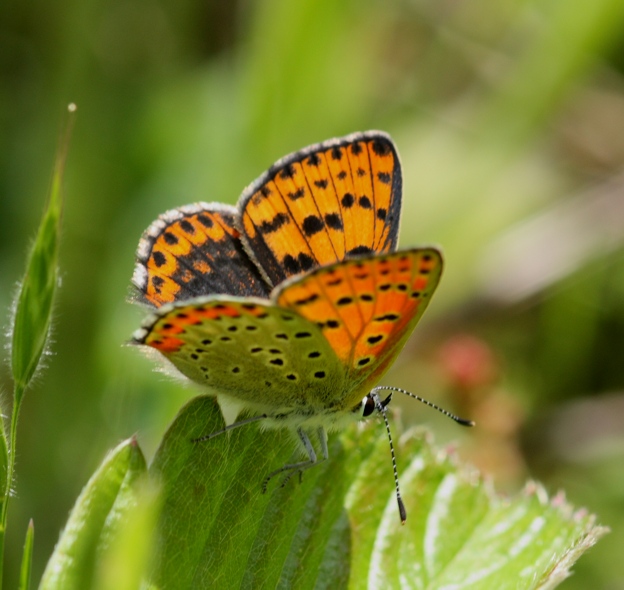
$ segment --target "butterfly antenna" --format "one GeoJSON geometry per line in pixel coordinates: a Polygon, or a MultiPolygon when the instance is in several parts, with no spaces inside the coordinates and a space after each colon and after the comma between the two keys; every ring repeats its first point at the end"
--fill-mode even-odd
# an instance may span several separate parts
{"type": "Polygon", "coordinates": [[[386,406],[390,400],[390,396],[382,402],[376,392],[377,389],[383,389],[381,388],[376,388],[371,393],[375,403],[375,406],[382,416],[385,424],[389,442],[395,483],[396,495],[401,522],[401,524],[405,524],[407,516],[405,507],[401,497],[395,454],[389,423],[386,413],[386,406]]]}
{"type": "Polygon", "coordinates": [[[438,411],[463,426],[471,427],[475,426],[475,422],[471,420],[463,419],[452,413],[421,397],[399,387],[387,386],[377,386],[372,391],[376,398],[376,392],[383,390],[400,392],[419,401],[424,404],[438,411]]]}

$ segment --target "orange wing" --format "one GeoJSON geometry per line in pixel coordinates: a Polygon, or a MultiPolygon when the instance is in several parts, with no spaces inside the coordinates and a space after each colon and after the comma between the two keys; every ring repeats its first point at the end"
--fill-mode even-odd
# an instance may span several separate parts
{"type": "Polygon", "coordinates": [[[243,238],[272,285],[277,285],[287,278],[303,271],[346,259],[353,255],[390,252],[396,248],[400,218],[402,177],[397,151],[389,136],[380,131],[360,133],[314,145],[281,159],[244,191],[239,203],[243,238]]]}
{"type": "Polygon", "coordinates": [[[439,281],[442,269],[442,256],[435,248],[418,248],[384,255],[366,256],[321,268],[302,277],[288,281],[275,290],[272,297],[280,306],[294,310],[307,319],[317,323],[349,374],[349,380],[354,383],[354,390],[346,399],[346,407],[357,402],[362,388],[368,389],[378,380],[398,354],[425,310],[439,281]]]}
{"type": "Polygon", "coordinates": [[[132,281],[144,302],[159,308],[163,304],[209,294],[225,293],[234,295],[268,297],[268,288],[261,275],[244,250],[236,227],[237,209],[225,205],[200,203],[169,211],[161,215],[146,231],[141,238],[137,252],[137,260],[132,281]]]}

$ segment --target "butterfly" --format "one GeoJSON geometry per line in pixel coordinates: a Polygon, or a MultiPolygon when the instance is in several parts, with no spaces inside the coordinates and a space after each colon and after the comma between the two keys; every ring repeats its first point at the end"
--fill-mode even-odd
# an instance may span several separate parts
{"type": "MultiPolygon", "coordinates": [[[[397,250],[402,194],[401,164],[395,145],[386,133],[371,130],[316,144],[282,158],[243,191],[236,207],[215,203],[198,203],[167,211],[151,224],[140,240],[132,282],[139,300],[155,309],[133,336],[132,343],[156,349],[186,377],[197,383],[218,400],[227,428],[197,440],[203,440],[250,422],[261,421],[271,427],[286,427],[295,432],[308,459],[281,467],[265,478],[263,491],[272,477],[285,472],[285,480],[319,462],[310,437],[315,432],[324,459],[328,458],[327,431],[338,430],[359,419],[380,412],[388,425],[385,411],[394,391],[400,391],[431,405],[465,425],[469,423],[399,388],[374,387],[399,353],[424,312],[440,280],[443,263],[441,253],[435,246],[397,250]],[[384,399],[379,396],[387,388],[391,394],[384,399]],[[250,417],[236,422],[241,412],[250,417]]],[[[395,467],[394,473],[401,520],[406,518],[395,467]]]]}

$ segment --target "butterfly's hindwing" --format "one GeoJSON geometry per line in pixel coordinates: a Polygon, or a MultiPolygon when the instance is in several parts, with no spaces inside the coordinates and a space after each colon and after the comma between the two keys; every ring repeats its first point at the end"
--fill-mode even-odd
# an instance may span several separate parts
{"type": "Polygon", "coordinates": [[[317,326],[290,310],[283,309],[259,299],[220,296],[195,299],[191,302],[164,307],[146,321],[142,329],[135,334],[135,343],[148,345],[160,351],[183,374],[192,380],[206,386],[210,391],[229,395],[256,407],[274,411],[296,408],[311,411],[332,406],[343,390],[345,373],[331,347],[317,326]]]}

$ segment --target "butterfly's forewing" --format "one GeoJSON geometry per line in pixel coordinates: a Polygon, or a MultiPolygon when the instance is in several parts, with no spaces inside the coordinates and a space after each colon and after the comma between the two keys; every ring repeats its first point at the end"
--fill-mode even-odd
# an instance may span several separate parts
{"type": "Polygon", "coordinates": [[[225,296],[211,296],[164,306],[143,323],[143,327],[134,334],[134,343],[147,345],[160,351],[185,376],[216,394],[225,394],[243,403],[243,407],[274,414],[282,410],[303,407],[308,411],[322,412],[344,389],[345,372],[334,351],[317,326],[292,311],[278,307],[268,301],[255,298],[240,298],[225,296]]]}
{"type": "Polygon", "coordinates": [[[133,282],[144,302],[159,307],[164,304],[213,293],[227,293],[239,296],[252,296],[267,297],[268,288],[256,266],[250,260],[243,248],[236,225],[237,209],[224,205],[199,203],[169,211],[160,216],[145,232],[139,244],[133,282]]]}
{"type": "Polygon", "coordinates": [[[392,360],[396,357],[422,315],[438,283],[442,269],[442,256],[434,247],[401,251],[385,255],[367,256],[321,268],[281,285],[272,296],[280,306],[294,310],[303,317],[316,322],[343,365],[352,389],[344,394],[344,408],[352,407],[361,397],[363,391],[371,387],[387,369],[392,360]]]}
{"type": "Polygon", "coordinates": [[[354,255],[391,252],[396,248],[401,204],[401,170],[398,155],[390,138],[382,132],[365,132],[315,145],[280,160],[245,190],[239,204],[243,236],[251,253],[258,262],[271,284],[277,285],[289,277],[314,268],[343,260],[354,255]]]}

